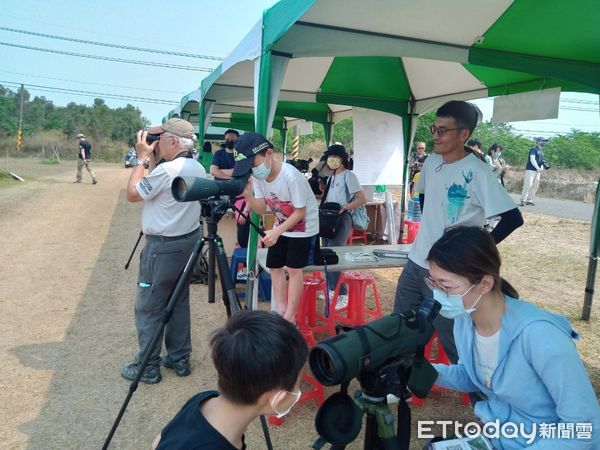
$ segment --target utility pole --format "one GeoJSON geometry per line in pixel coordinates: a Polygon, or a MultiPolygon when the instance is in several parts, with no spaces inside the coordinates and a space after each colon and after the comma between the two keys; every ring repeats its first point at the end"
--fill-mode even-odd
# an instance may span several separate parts
{"type": "Polygon", "coordinates": [[[20,104],[19,121],[18,126],[17,137],[16,150],[19,151],[22,144],[22,118],[23,114],[24,96],[24,86],[25,85],[21,84],[21,95],[20,104]]]}

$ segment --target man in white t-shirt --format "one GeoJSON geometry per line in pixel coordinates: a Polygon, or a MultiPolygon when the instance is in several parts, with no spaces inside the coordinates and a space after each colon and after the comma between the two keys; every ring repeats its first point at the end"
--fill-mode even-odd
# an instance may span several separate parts
{"type": "Polygon", "coordinates": [[[233,177],[242,177],[252,170],[252,175],[243,193],[249,207],[259,215],[264,215],[267,204],[276,217],[273,229],[267,231],[262,241],[268,249],[266,264],[270,270],[277,312],[287,320],[293,323],[303,289],[303,268],[313,262],[310,258],[314,250],[319,229],[318,216],[318,206],[314,195],[305,176],[290,164],[283,164],[274,156],[273,145],[259,133],[245,133],[237,140],[233,177]],[[286,288],[285,266],[290,278],[286,288]]]}
{"type": "MultiPolygon", "coordinates": [[[[425,282],[428,272],[427,256],[432,246],[443,234],[447,228],[460,225],[484,227],[486,219],[499,216],[500,220],[491,233],[497,244],[523,223],[523,219],[515,203],[501,185],[489,166],[475,155],[471,148],[463,146],[477,125],[478,112],[474,106],[464,101],[450,101],[437,110],[435,124],[431,126],[435,154],[430,155],[424,163],[419,180],[414,189],[420,193],[422,217],[418,234],[409,255],[409,260],[399,278],[396,293],[394,311],[401,312],[418,308],[423,298],[432,298],[432,293],[425,282]]],[[[434,322],[444,348],[452,364],[458,361],[453,335],[453,321],[438,315],[434,322]]]]}
{"type": "MultiPolygon", "coordinates": [[[[134,162],[127,188],[127,199],[131,202],[144,201],[142,216],[142,230],[146,237],[146,244],[141,252],[137,294],[135,304],[135,319],[139,348],[134,361],[123,366],[120,375],[132,381],[137,375],[142,359],[163,316],[170,296],[200,234],[199,226],[200,206],[198,202],[178,202],[173,198],[171,187],[173,179],[178,176],[206,177],[205,169],[191,155],[196,138],[192,124],[184,120],[173,118],[161,125],[137,133],[136,149],[138,157],[134,162]],[[149,145],[146,140],[148,133],[158,135],[159,139],[149,145]],[[149,163],[149,173],[144,175],[144,162],[149,163]],[[163,163],[156,165],[162,159],[163,163]]],[[[173,370],[179,376],[186,376],[190,374],[189,358],[191,350],[189,295],[189,284],[186,284],[175,302],[172,314],[164,330],[164,337],[167,353],[162,362],[165,367],[173,370]]],[[[139,381],[149,384],[158,383],[161,379],[160,369],[162,336],[151,351],[149,360],[139,381]]]]}

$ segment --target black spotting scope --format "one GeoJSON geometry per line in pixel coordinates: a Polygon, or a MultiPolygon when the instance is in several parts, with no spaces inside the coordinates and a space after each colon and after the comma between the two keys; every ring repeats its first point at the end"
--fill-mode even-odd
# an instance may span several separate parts
{"type": "Polygon", "coordinates": [[[249,179],[250,173],[246,175],[228,180],[211,180],[201,177],[183,176],[177,177],[173,180],[171,188],[173,197],[180,202],[185,202],[203,200],[220,195],[236,196],[242,193],[249,179]]]}

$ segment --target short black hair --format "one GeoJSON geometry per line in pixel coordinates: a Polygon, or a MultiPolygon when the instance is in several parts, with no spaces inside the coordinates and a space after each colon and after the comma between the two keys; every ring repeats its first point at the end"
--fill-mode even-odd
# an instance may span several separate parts
{"type": "Polygon", "coordinates": [[[248,405],[254,405],[264,393],[274,389],[292,390],[305,363],[308,353],[308,347],[296,326],[274,312],[256,311],[242,311],[233,315],[223,327],[215,331],[211,337],[212,359],[218,374],[218,386],[221,394],[233,403],[248,405]]]}
{"type": "Polygon", "coordinates": [[[477,124],[479,113],[475,106],[470,103],[463,101],[458,101],[454,100],[446,103],[439,108],[436,113],[436,117],[449,117],[454,119],[459,127],[468,129],[471,136],[477,124]]]}
{"type": "Polygon", "coordinates": [[[240,135],[238,131],[234,129],[228,129],[224,134],[225,137],[228,134],[232,133],[236,135],[238,138],[239,136],[240,135]]]}
{"type": "Polygon", "coordinates": [[[467,143],[467,144],[469,147],[478,146],[481,150],[482,146],[481,142],[477,139],[469,139],[467,143]]]}
{"type": "Polygon", "coordinates": [[[203,145],[203,151],[206,152],[212,152],[212,144],[208,141],[206,141],[203,145]]]}

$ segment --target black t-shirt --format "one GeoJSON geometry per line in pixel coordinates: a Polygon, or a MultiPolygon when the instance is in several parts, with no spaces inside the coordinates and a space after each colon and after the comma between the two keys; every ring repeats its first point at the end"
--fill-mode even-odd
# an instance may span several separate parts
{"type": "Polygon", "coordinates": [[[220,170],[227,169],[233,169],[235,165],[234,155],[233,153],[229,153],[224,149],[215,152],[213,156],[211,165],[216,165],[220,170]]]}
{"type": "Polygon", "coordinates": [[[81,150],[83,149],[85,153],[85,159],[87,160],[91,159],[91,144],[86,140],[84,140],[79,142],[79,157],[81,160],[81,150]]]}
{"type": "MultiPolygon", "coordinates": [[[[161,432],[161,438],[156,450],[175,450],[179,449],[186,450],[204,450],[208,449],[225,450],[239,450],[234,446],[222,435],[205,419],[200,410],[200,406],[205,400],[216,397],[220,394],[216,391],[207,391],[198,394],[192,397],[161,432]]],[[[247,449],[242,436],[242,450],[247,449]]]]}

